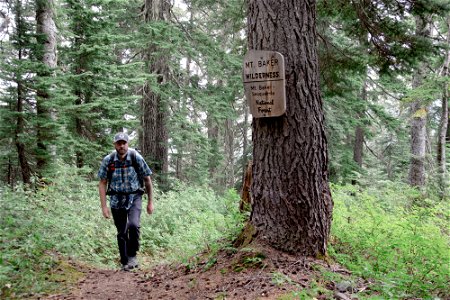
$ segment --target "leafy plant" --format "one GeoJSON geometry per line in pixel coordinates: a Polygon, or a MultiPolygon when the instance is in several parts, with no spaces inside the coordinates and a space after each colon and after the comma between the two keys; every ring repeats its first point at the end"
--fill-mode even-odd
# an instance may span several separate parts
{"type": "MultiPolygon", "coordinates": [[[[411,189],[405,194],[403,188],[391,189],[369,188],[362,192],[353,186],[338,187],[334,185],[334,199],[335,203],[334,220],[332,231],[333,238],[330,253],[337,261],[345,265],[357,275],[378,280],[379,284],[373,287],[387,297],[439,297],[446,294],[449,277],[448,270],[449,266],[448,257],[448,235],[443,234],[449,219],[448,212],[442,203],[430,201],[425,207],[414,205],[404,205],[411,202],[405,195],[414,195],[415,191],[411,189]]],[[[428,202],[423,199],[422,204],[428,202]]]]}

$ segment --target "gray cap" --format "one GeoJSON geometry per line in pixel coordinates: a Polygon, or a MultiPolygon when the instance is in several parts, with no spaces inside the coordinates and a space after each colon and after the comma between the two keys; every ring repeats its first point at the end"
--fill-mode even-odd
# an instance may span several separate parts
{"type": "Polygon", "coordinates": [[[123,141],[128,142],[129,139],[127,134],[122,132],[120,132],[116,134],[114,138],[114,143],[118,142],[119,141],[123,141]]]}

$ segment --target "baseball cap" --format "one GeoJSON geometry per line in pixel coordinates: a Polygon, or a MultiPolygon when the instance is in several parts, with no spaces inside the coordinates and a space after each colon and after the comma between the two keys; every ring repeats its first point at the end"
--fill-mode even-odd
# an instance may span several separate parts
{"type": "Polygon", "coordinates": [[[129,139],[127,134],[125,133],[120,132],[116,134],[114,138],[114,143],[118,142],[119,141],[123,141],[128,142],[129,139]]]}

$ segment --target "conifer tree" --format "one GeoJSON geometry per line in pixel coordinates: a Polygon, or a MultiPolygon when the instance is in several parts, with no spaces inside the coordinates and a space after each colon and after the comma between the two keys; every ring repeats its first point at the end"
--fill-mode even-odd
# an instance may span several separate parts
{"type": "Polygon", "coordinates": [[[236,163],[241,162],[242,152],[241,141],[244,135],[242,128],[248,124],[242,125],[237,122],[245,103],[242,98],[241,59],[243,52],[245,41],[241,34],[244,27],[244,11],[237,9],[243,6],[243,1],[229,1],[225,4],[209,0],[198,0],[196,1],[189,1],[190,17],[189,23],[184,24],[180,22],[180,25],[190,29],[190,33],[188,37],[189,45],[197,54],[191,55],[190,59],[194,67],[189,76],[192,84],[188,93],[190,102],[200,116],[205,113],[207,119],[197,118],[201,126],[207,126],[206,144],[198,144],[204,154],[197,161],[207,165],[210,175],[202,173],[206,180],[219,191],[234,186],[242,172],[241,168],[236,168],[236,163]]]}
{"type": "Polygon", "coordinates": [[[50,105],[52,98],[51,92],[50,79],[57,65],[57,57],[56,50],[57,44],[56,27],[54,19],[54,5],[52,0],[36,0],[36,42],[35,55],[37,60],[42,64],[37,71],[37,78],[38,84],[36,88],[36,98],[37,126],[36,136],[37,140],[36,156],[38,177],[43,178],[48,170],[51,160],[51,151],[50,146],[55,137],[54,131],[54,121],[51,116],[50,105]]]}
{"type": "Polygon", "coordinates": [[[31,184],[32,171],[30,165],[32,144],[33,140],[26,133],[33,132],[33,128],[29,127],[33,108],[27,100],[30,96],[30,90],[31,82],[28,75],[26,75],[31,64],[27,61],[33,48],[31,41],[34,34],[34,26],[29,22],[30,10],[30,6],[19,1],[9,2],[9,8],[13,15],[11,18],[14,22],[10,33],[7,24],[3,28],[8,35],[10,43],[6,43],[1,49],[1,65],[0,70],[1,78],[0,82],[4,91],[0,100],[8,105],[2,105],[0,111],[2,123],[1,130],[3,137],[13,137],[12,141],[8,138],[2,138],[2,151],[5,155],[2,156],[2,165],[8,165],[5,181],[9,184],[13,185],[17,180],[14,170],[18,161],[20,176],[24,184],[31,184]]]}
{"type": "MultiPolygon", "coordinates": [[[[355,171],[362,171],[358,166],[362,164],[361,155],[362,127],[369,125],[378,118],[387,121],[383,107],[377,104],[376,99],[383,95],[388,96],[389,90],[383,87],[377,77],[398,76],[412,72],[417,61],[422,60],[431,53],[436,53],[430,39],[425,39],[414,34],[413,16],[419,14],[427,16],[448,8],[440,1],[429,1],[425,4],[420,1],[400,3],[389,0],[381,1],[359,1],[353,2],[331,1],[318,1],[319,22],[321,75],[328,117],[331,122],[328,127],[333,158],[331,162],[332,175],[345,179],[355,171]],[[353,146],[353,157],[354,163],[350,162],[350,153],[347,145],[353,146]],[[368,93],[356,93],[365,85],[368,93]],[[341,143],[342,139],[349,140],[346,144],[341,143]],[[363,94],[370,98],[364,100],[363,94]]],[[[387,128],[393,128],[394,123],[387,123],[387,128]]]]}
{"type": "MultiPolygon", "coordinates": [[[[74,163],[79,167],[96,167],[102,157],[113,149],[111,136],[116,132],[124,129],[131,130],[136,129],[138,124],[137,97],[133,95],[135,86],[143,82],[144,78],[140,70],[141,64],[131,59],[132,51],[136,36],[129,32],[128,26],[136,25],[129,22],[128,18],[133,19],[128,8],[133,6],[133,2],[92,1],[88,0],[78,1],[66,0],[61,13],[67,18],[63,21],[65,37],[64,45],[61,49],[62,54],[61,65],[66,72],[60,75],[58,86],[62,96],[58,105],[59,114],[62,125],[60,146],[63,150],[61,155],[67,163],[74,163]]],[[[135,17],[139,13],[136,8],[135,17]]]]}
{"type": "MultiPolygon", "coordinates": [[[[140,147],[144,155],[152,166],[163,188],[166,188],[168,168],[168,116],[168,99],[163,99],[158,86],[167,83],[169,74],[168,69],[168,55],[157,45],[157,40],[155,36],[149,36],[148,48],[144,50],[144,54],[142,58],[146,64],[147,71],[151,76],[152,83],[146,82],[142,89],[141,112],[140,123],[141,121],[141,129],[139,137],[140,141],[140,147]]],[[[142,9],[142,13],[145,23],[158,22],[164,23],[169,21],[170,17],[170,6],[167,0],[145,0],[142,9]]]]}

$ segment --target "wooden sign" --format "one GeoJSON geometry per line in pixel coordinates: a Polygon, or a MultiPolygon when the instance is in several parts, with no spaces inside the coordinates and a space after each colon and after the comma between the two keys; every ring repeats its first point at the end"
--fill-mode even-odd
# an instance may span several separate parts
{"type": "Polygon", "coordinates": [[[264,51],[252,50],[247,53],[244,58],[243,69],[243,80],[245,92],[250,108],[251,113],[255,118],[264,117],[276,117],[284,114],[286,110],[285,79],[285,74],[284,57],[279,52],[271,51],[264,51]]]}

